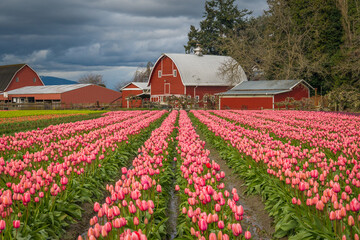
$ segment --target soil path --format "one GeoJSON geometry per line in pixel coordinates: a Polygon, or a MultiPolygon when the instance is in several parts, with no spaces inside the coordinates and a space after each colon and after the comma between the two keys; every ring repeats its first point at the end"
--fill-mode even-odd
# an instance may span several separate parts
{"type": "MultiPolygon", "coordinates": [[[[260,196],[256,195],[246,195],[245,193],[246,187],[243,180],[233,173],[231,169],[221,157],[218,151],[211,145],[205,141],[205,148],[209,150],[210,152],[209,158],[214,161],[220,165],[220,169],[225,172],[225,189],[230,192],[233,188],[237,189],[240,199],[238,203],[242,205],[244,209],[244,218],[241,222],[243,230],[244,231],[249,228],[252,235],[252,239],[271,240],[274,232],[273,220],[268,214],[265,210],[265,206],[260,196]]],[[[200,139],[205,140],[205,136],[199,131],[201,130],[196,130],[200,137],[200,139]]]]}

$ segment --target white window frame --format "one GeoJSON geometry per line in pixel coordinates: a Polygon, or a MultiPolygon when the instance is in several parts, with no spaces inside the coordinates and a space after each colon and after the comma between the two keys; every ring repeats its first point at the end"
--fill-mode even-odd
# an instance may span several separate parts
{"type": "Polygon", "coordinates": [[[161,78],[162,76],[162,71],[160,69],[158,72],[158,78],[161,78]]]}
{"type": "Polygon", "coordinates": [[[206,95],[204,96],[203,97],[203,102],[206,103],[207,101],[208,96],[206,95]]]}
{"type": "Polygon", "coordinates": [[[196,95],[195,97],[195,101],[197,104],[200,100],[200,99],[199,95],[196,95]]]}

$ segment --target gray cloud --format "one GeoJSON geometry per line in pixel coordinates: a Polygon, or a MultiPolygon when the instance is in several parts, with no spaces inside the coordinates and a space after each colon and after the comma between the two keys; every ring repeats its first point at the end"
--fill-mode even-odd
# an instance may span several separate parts
{"type": "MultiPolygon", "coordinates": [[[[90,71],[103,71],[107,77],[116,76],[114,72],[116,69],[128,78],[138,65],[151,61],[155,61],[162,52],[184,52],[183,46],[187,41],[187,35],[190,25],[197,25],[203,16],[205,0],[73,0],[34,0],[30,1],[20,0],[5,0],[0,2],[0,65],[24,62],[29,63],[35,70],[41,73],[53,73],[60,77],[61,73],[68,78],[72,73],[73,79],[83,72],[90,71]]],[[[241,0],[237,2],[239,9],[246,8],[254,11],[254,15],[260,15],[267,5],[265,0],[241,0]]]]}

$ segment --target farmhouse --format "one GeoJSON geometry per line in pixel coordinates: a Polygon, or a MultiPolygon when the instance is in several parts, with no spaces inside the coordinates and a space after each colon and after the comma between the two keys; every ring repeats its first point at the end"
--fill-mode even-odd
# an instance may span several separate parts
{"type": "Polygon", "coordinates": [[[120,89],[122,93],[122,107],[127,108],[137,107],[141,107],[143,102],[145,101],[149,101],[150,97],[150,88],[151,87],[147,86],[147,83],[141,82],[131,82],[126,85],[120,89]]]}
{"type": "Polygon", "coordinates": [[[219,96],[219,109],[247,109],[251,110],[270,109],[275,109],[275,103],[284,101],[287,97],[291,97],[295,100],[299,100],[310,97],[310,92],[309,88],[312,88],[305,80],[271,80],[267,81],[250,81],[242,82],[226,92],[218,94],[219,96]]]}
{"type": "Polygon", "coordinates": [[[194,54],[162,54],[156,62],[149,77],[148,86],[151,86],[151,101],[163,103],[166,96],[185,96],[188,98],[194,98],[196,102],[207,100],[203,98],[205,94],[213,95],[217,93],[224,92],[228,90],[236,84],[247,80],[244,70],[239,66],[235,71],[235,83],[230,83],[230,81],[220,73],[224,64],[234,61],[231,57],[224,56],[202,55],[201,50],[197,50],[194,54]]]}
{"type": "Polygon", "coordinates": [[[0,92],[4,92],[20,88],[27,86],[43,86],[44,84],[36,72],[30,67],[26,64],[16,64],[12,65],[8,65],[0,66],[0,92]]]}
{"type": "Polygon", "coordinates": [[[72,104],[108,104],[114,102],[121,102],[121,93],[116,91],[92,84],[74,84],[70,85],[62,85],[40,86],[28,86],[8,91],[4,97],[4,93],[0,93],[0,101],[8,101],[14,103],[30,103],[43,102],[47,103],[63,105],[66,107],[70,106],[72,104]]]}

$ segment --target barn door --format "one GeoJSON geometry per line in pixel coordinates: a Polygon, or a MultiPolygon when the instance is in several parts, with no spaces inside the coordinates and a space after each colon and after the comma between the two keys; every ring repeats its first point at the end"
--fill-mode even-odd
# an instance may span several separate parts
{"type": "Polygon", "coordinates": [[[164,86],[165,84],[164,89],[165,87],[164,91],[164,94],[170,94],[170,83],[165,83],[164,86]]]}

